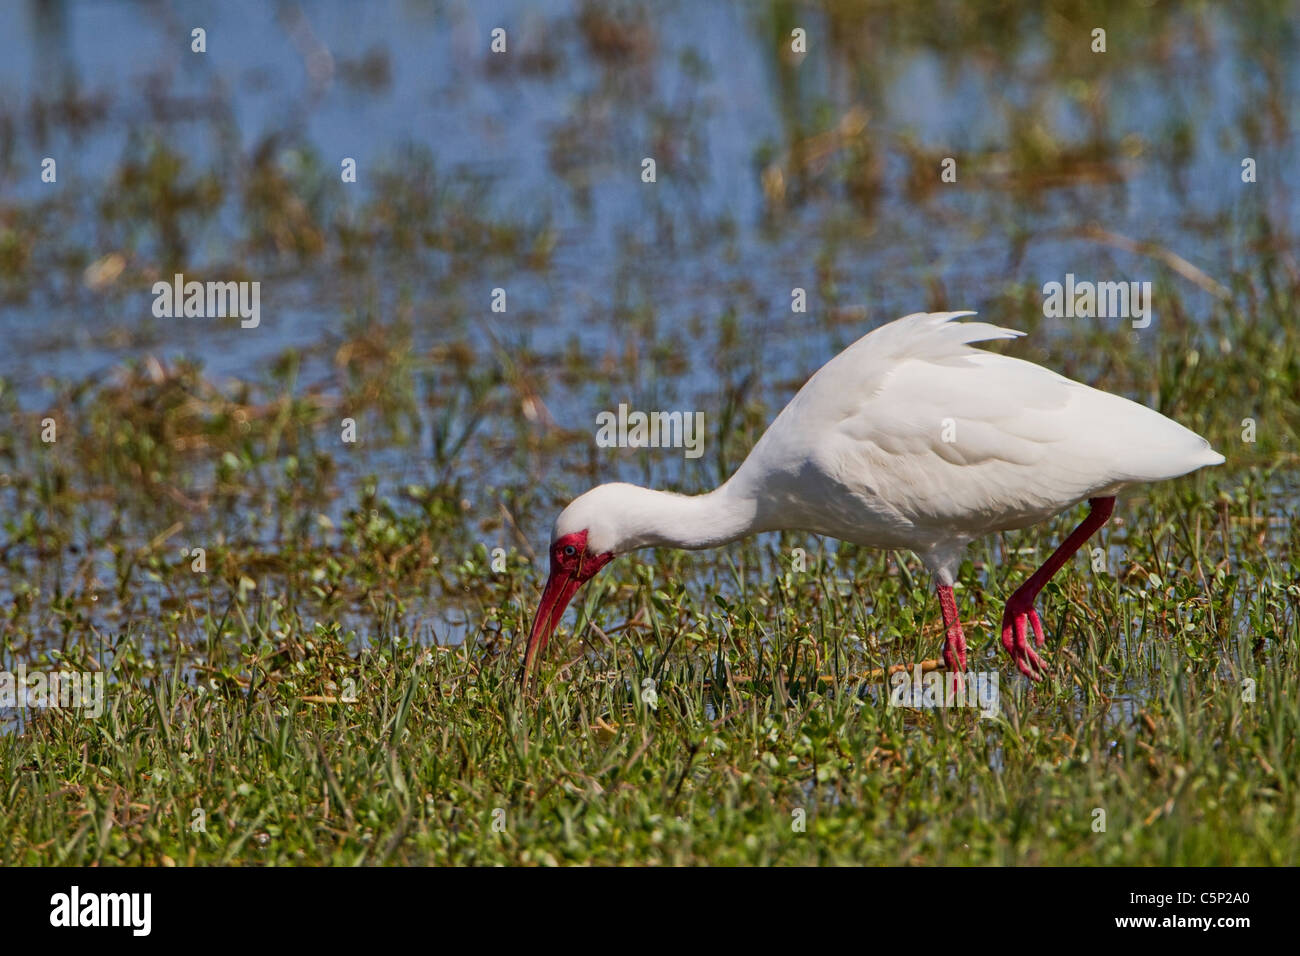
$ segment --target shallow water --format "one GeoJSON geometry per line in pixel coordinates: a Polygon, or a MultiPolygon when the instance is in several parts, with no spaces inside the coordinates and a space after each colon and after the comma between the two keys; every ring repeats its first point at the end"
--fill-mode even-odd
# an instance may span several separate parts
{"type": "MultiPolygon", "coordinates": [[[[923,10],[870,18],[774,3],[666,2],[651,7],[512,3],[230,3],[219,5],[14,4],[0,8],[0,229],[24,234],[29,254],[0,275],[0,373],[19,410],[42,411],[68,382],[102,382],[132,359],[197,357],[210,379],[266,382],[285,350],[302,351],[301,386],[335,386],[334,359],[357,317],[406,315],[417,356],[441,343],[468,341],[478,352],[584,355],[586,364],[546,381],[545,404],[556,423],[579,437],[540,465],[503,421],[485,421],[449,473],[466,481],[472,520],[493,518],[498,488],[528,486],[540,471],[547,491],[575,493],[587,483],[578,462],[611,477],[697,489],[713,484],[734,458],[591,448],[595,414],[625,401],[638,408],[701,409],[716,422],[729,388],[755,388],[773,410],[827,357],[878,323],[919,308],[970,308],[1007,325],[1038,311],[1046,281],[1152,281],[1155,321],[1138,333],[1127,319],[1037,319],[1043,361],[1062,366],[1051,336],[1092,321],[1158,355],[1166,303],[1176,300],[1179,321],[1206,322],[1231,307],[1236,290],[1214,291],[1254,251],[1261,220],[1287,235],[1300,219],[1300,200],[1285,181],[1298,159],[1293,104],[1300,84],[1294,4],[1235,19],[1219,9],[1184,13],[1119,6],[1107,12],[1108,53],[1089,52],[1089,24],[1025,12],[1002,23],[934,23],[923,10]],[[220,198],[178,216],[180,251],[144,206],[105,212],[124,192],[122,171],[160,145],[183,157],[182,187],[210,173],[220,198]],[[175,273],[261,281],[261,326],[244,330],[232,321],[154,318],[152,280],[175,273]],[[278,246],[252,225],[265,211],[240,197],[256,155],[296,186],[324,248],[308,255],[278,246]],[[385,201],[395,222],[382,241],[342,253],[339,231],[382,217],[385,201]],[[127,264],[121,278],[95,282],[89,267],[117,254],[127,264]],[[1241,183],[1244,156],[1254,158],[1267,191],[1241,183]],[[789,29],[807,29],[809,54],[789,56],[789,29]],[[960,157],[956,183],[936,182],[942,157],[960,157]],[[509,54],[488,53],[490,29],[507,27],[509,54]],[[58,184],[38,181],[43,156],[58,159],[58,184]],[[341,157],[357,159],[358,183],[339,182],[341,157]],[[207,29],[207,53],[189,52],[189,30],[207,29]],[[404,222],[428,232],[408,243],[392,238],[404,222]],[[808,313],[791,313],[793,288],[808,290],[808,313]],[[493,288],[508,290],[508,312],[491,312],[493,288]],[[657,182],[640,181],[644,156],[657,159],[657,182]],[[1172,253],[1200,271],[1194,280],[1170,267],[1172,253]]],[[[368,442],[341,461],[329,518],[341,521],[367,474],[388,490],[430,481],[431,436],[423,423],[410,443],[368,442]]],[[[462,611],[430,606],[426,615],[453,640],[468,626],[462,611]]],[[[274,544],[267,523],[224,524],[230,535],[274,544]]],[[[437,405],[439,383],[416,378],[417,404],[437,405]]],[[[122,530],[125,541],[149,541],[160,529],[145,522],[122,530]]],[[[195,465],[191,492],[211,482],[211,467],[195,465]]],[[[546,530],[540,522],[522,530],[535,542],[546,530]]],[[[453,556],[474,542],[446,541],[453,556]]]]}
{"type": "MultiPolygon", "coordinates": [[[[1091,222],[1138,241],[1154,240],[1209,273],[1242,255],[1244,208],[1257,196],[1240,182],[1240,160],[1249,154],[1274,184],[1295,156],[1296,132],[1287,109],[1300,78],[1293,20],[1230,22],[1214,11],[1186,17],[1151,12],[1111,27],[1108,53],[1061,57],[1058,47],[1087,41],[1057,39],[1066,26],[1029,20],[1007,26],[1000,45],[904,16],[888,23],[901,37],[872,36],[873,21],[833,21],[815,10],[802,17],[812,52],[796,65],[774,54],[780,4],[666,3],[629,22],[612,52],[583,34],[581,5],[508,3],[311,4],[308,12],[250,2],[210,9],[69,3],[10,5],[0,12],[0,90],[7,127],[0,198],[12,205],[70,195],[79,207],[59,245],[97,258],[117,249],[102,241],[93,210],[133,136],[158,135],[198,169],[229,166],[231,149],[248,151],[281,136],[281,166],[293,166],[302,148],[316,149],[329,202],[355,205],[376,188],[374,171],[409,146],[427,148],[440,171],[484,181],[483,211],[549,225],[556,247],[548,269],[527,271],[508,261],[471,261],[453,272],[434,256],[370,263],[364,273],[334,283],[327,264],[249,263],[263,284],[263,327],[239,332],[193,320],[153,320],[148,288],[79,289],[55,263],[34,261],[0,311],[0,330],[10,342],[0,366],[27,402],[39,401],[41,377],[83,377],[142,353],[198,355],[213,375],[250,376],[278,350],[339,334],[348,310],[370,295],[382,305],[405,293],[454,299],[461,314],[422,316],[422,338],[480,334],[489,320],[548,350],[572,339],[607,346],[629,309],[645,308],[665,334],[684,334],[697,316],[704,336],[729,308],[743,315],[765,366],[797,378],[870,325],[926,305],[936,282],[954,305],[984,310],[1009,283],[1035,288],[1064,276],[1182,282],[1153,260],[1061,234],[1091,222]],[[829,156],[782,212],[764,200],[761,156],[787,152],[794,135],[830,126],[856,108],[867,117],[857,154],[829,156]],[[988,173],[963,170],[923,203],[905,193],[908,140],[935,154],[980,155],[988,173]],[[1017,137],[1089,155],[1088,162],[1044,164],[1043,183],[1006,187],[1017,137]],[[845,324],[829,333],[788,310],[791,287],[809,287],[813,309],[846,309],[845,324]],[[511,318],[490,315],[481,305],[499,282],[512,293],[511,318]],[[358,159],[360,181],[346,188],[331,174],[343,155],[358,159]],[[506,24],[514,55],[487,54],[488,30],[506,24]],[[639,182],[641,158],[658,153],[663,173],[653,186],[639,182]],[[186,32],[196,24],[208,29],[208,53],[189,53],[186,32]],[[58,186],[38,182],[39,159],[60,159],[58,186]],[[83,124],[61,107],[74,97],[91,115],[83,124]],[[856,201],[844,182],[858,176],[870,197],[856,201]],[[116,345],[144,330],[145,342],[116,345]]],[[[218,268],[237,258],[241,210],[231,196],[188,229],[190,269],[218,268]]],[[[1271,215],[1294,222],[1300,200],[1286,187],[1271,191],[1271,215]]],[[[1214,297],[1192,293],[1187,307],[1208,313],[1214,297]]],[[[707,367],[681,385],[710,384],[707,367]]]]}

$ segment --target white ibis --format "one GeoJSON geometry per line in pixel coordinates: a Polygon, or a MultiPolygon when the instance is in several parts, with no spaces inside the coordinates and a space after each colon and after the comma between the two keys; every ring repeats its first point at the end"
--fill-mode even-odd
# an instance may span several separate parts
{"type": "Polygon", "coordinates": [[[603,484],[576,498],[556,519],[550,550],[550,572],[529,637],[524,668],[528,677],[576,590],[617,555],[644,547],[713,548],[762,531],[795,530],[825,535],[868,547],[913,550],[935,578],[946,634],[943,656],[949,671],[965,671],[966,647],[952,588],[965,546],[989,533],[1031,526],[1087,499],[1091,511],[1058,549],[1010,596],[1002,618],[1002,643],[1023,675],[1038,681],[1046,667],[1025,636],[1029,626],[1040,648],[1045,635],[1033,602],[1045,584],[1110,516],[1118,490],[1130,484],[1170,479],[1225,460],[1205,439],[1141,404],[1083,385],[1033,363],[971,347],[971,343],[1016,337],[1024,333],[981,322],[953,322],[971,312],[910,314],[865,335],[817,371],[776,418],[734,475],[714,491],[690,497],[622,483],[603,484]]]}

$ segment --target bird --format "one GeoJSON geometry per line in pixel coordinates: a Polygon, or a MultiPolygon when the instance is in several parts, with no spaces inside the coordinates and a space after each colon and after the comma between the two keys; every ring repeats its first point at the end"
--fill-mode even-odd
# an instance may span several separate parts
{"type": "Polygon", "coordinates": [[[953,591],[965,548],[972,542],[992,533],[1027,528],[1088,501],[1090,511],[1054,552],[1007,600],[1001,620],[1001,642],[1019,672],[1037,682],[1048,668],[1037,652],[1046,641],[1035,598],[1056,572],[1110,518],[1119,492],[1127,486],[1171,479],[1226,461],[1203,437],[1144,405],[1078,382],[1029,361],[975,347],[975,343],[1017,338],[1025,333],[980,321],[960,321],[974,311],[907,314],[864,335],[817,370],[777,416],[733,475],[713,491],[687,496],[620,482],[601,484],[574,499],[555,520],[548,551],[550,569],[528,637],[521,676],[527,683],[575,592],[619,555],[645,548],[710,549],[762,532],[796,531],[826,536],[869,548],[913,551],[933,577],[944,626],[943,664],[958,675],[966,669],[967,647],[953,591]]]}

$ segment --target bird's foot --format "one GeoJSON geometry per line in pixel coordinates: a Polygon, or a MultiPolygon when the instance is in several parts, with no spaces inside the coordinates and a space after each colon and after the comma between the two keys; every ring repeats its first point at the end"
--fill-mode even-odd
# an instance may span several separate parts
{"type": "Polygon", "coordinates": [[[1036,645],[1042,648],[1045,640],[1042,624],[1031,600],[1018,599],[1014,594],[1007,605],[1002,618],[1002,644],[1022,674],[1038,682],[1048,668],[1027,641],[1027,627],[1032,627],[1036,645]]]}
{"type": "Polygon", "coordinates": [[[948,670],[952,672],[964,672],[966,668],[967,648],[963,632],[959,624],[947,630],[945,645],[943,651],[943,659],[948,670]]]}
{"type": "Polygon", "coordinates": [[[943,657],[947,670],[952,676],[952,691],[959,698],[965,695],[964,674],[966,667],[966,643],[960,623],[948,628],[943,653],[943,657]]]}

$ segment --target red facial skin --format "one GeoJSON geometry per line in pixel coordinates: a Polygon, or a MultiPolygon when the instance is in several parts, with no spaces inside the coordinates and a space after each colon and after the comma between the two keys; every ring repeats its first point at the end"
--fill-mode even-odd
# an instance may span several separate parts
{"type": "Polygon", "coordinates": [[[587,547],[587,530],[564,535],[553,543],[550,550],[550,573],[531,630],[524,663],[524,679],[534,672],[550,638],[576,591],[615,556],[612,552],[596,555],[591,554],[587,547]]]}

